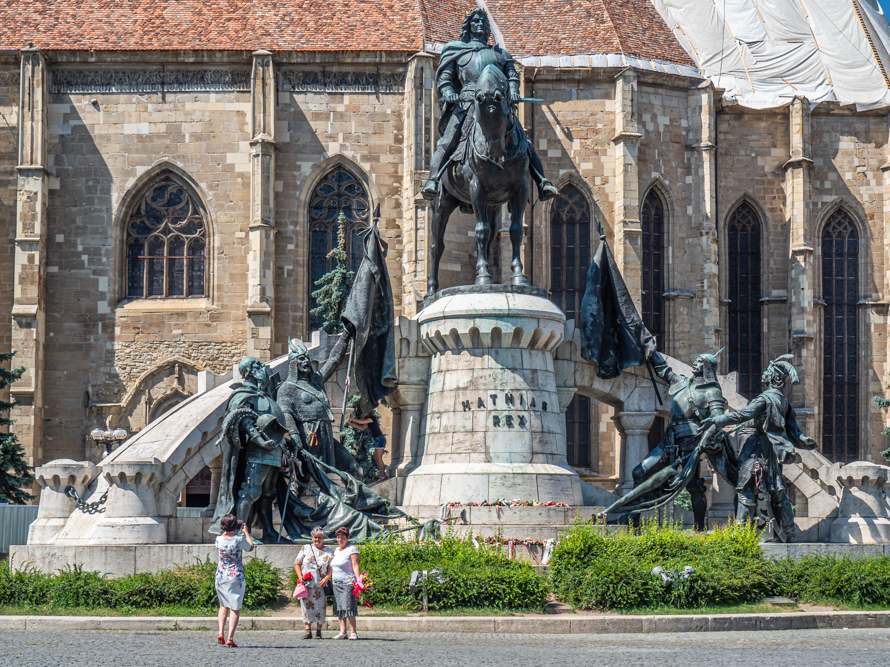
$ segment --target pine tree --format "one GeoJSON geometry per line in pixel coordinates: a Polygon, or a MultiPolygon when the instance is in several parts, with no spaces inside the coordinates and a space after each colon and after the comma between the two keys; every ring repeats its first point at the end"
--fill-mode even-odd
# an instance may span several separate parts
{"type": "MultiPolygon", "coordinates": [[[[34,483],[33,470],[26,464],[24,451],[19,443],[15,434],[9,431],[9,427],[15,422],[6,416],[15,405],[15,401],[9,402],[0,400],[0,503],[23,504],[34,497],[25,490],[34,483]]],[[[14,358],[15,352],[0,355],[0,391],[20,378],[26,372],[24,367],[6,370],[5,365],[14,358]]]]}
{"type": "Polygon", "coordinates": [[[333,335],[340,333],[343,329],[340,317],[345,307],[356,274],[348,268],[349,259],[346,250],[346,219],[341,210],[338,219],[338,245],[326,255],[335,261],[335,266],[317,281],[316,286],[320,288],[311,294],[318,306],[311,310],[311,314],[323,319],[321,329],[327,333],[333,335]]]}
{"type": "MultiPolygon", "coordinates": [[[[375,446],[374,439],[371,435],[369,429],[361,430],[351,426],[345,426],[341,431],[341,442],[344,446],[353,456],[362,472],[362,478],[365,483],[376,481],[380,477],[380,473],[374,461],[373,454],[375,446]]],[[[352,410],[351,417],[358,417],[357,410],[361,395],[357,393],[350,396],[347,402],[347,408],[352,410]]],[[[375,410],[372,415],[379,420],[380,414],[375,410]]]]}

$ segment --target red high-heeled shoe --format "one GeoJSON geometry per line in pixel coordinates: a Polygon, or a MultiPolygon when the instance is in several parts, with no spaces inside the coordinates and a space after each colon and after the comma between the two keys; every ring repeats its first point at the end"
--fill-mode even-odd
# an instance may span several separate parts
{"type": "Polygon", "coordinates": [[[225,644],[226,642],[224,638],[223,634],[219,634],[218,637],[218,644],[225,644]]]}
{"type": "Polygon", "coordinates": [[[230,647],[236,648],[239,646],[231,639],[229,639],[226,643],[227,646],[230,647]]]}

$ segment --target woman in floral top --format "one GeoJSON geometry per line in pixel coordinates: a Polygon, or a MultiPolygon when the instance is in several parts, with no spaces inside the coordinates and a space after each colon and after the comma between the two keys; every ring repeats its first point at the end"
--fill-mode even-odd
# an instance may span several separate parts
{"type": "Polygon", "coordinates": [[[238,622],[245,592],[245,577],[242,559],[242,551],[253,551],[254,545],[244,524],[230,513],[222,517],[220,524],[223,533],[215,539],[215,544],[219,551],[219,556],[215,579],[215,586],[220,606],[218,616],[219,628],[218,643],[233,647],[237,647],[233,640],[234,632],[238,622]],[[223,635],[226,617],[230,610],[228,640],[224,642],[223,635]]]}
{"type": "Polygon", "coordinates": [[[308,597],[300,600],[302,611],[302,618],[307,632],[302,639],[311,639],[311,623],[317,623],[316,639],[322,639],[322,627],[326,621],[326,597],[324,593],[324,587],[330,580],[331,574],[330,563],[333,556],[331,549],[322,545],[325,535],[323,529],[317,525],[311,532],[312,544],[303,546],[295,561],[294,568],[298,578],[302,580],[306,573],[310,573],[313,577],[308,581],[304,581],[309,593],[308,597]]]}

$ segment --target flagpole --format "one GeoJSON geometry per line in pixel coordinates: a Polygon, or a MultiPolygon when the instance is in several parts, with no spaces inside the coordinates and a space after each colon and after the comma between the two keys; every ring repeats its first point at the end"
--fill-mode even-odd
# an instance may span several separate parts
{"type": "Polygon", "coordinates": [[[353,365],[355,348],[354,347],[354,339],[350,338],[350,349],[346,380],[344,386],[344,390],[341,415],[340,430],[342,432],[345,420],[345,415],[347,408],[347,397],[350,383],[349,380],[352,370],[353,365]]]}

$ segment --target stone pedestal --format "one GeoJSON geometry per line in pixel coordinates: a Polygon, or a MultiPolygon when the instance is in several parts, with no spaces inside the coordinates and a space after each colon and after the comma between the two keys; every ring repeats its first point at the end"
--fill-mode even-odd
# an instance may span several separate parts
{"type": "Polygon", "coordinates": [[[462,287],[443,290],[417,316],[422,341],[432,354],[430,378],[421,427],[420,465],[406,476],[403,505],[438,505],[450,502],[477,502],[507,499],[557,501],[576,506],[582,503],[580,479],[566,463],[565,428],[553,367],[553,353],[564,337],[565,316],[540,288],[498,285],[481,287],[462,287]]]}
{"type": "Polygon", "coordinates": [[[848,464],[839,469],[837,478],[843,489],[837,517],[831,525],[830,542],[861,544],[877,544],[890,542],[890,505],[884,492],[890,473],[890,467],[861,461],[848,464]]]}
{"type": "Polygon", "coordinates": [[[621,496],[634,488],[633,470],[649,454],[648,441],[648,435],[657,413],[653,412],[626,412],[616,414],[614,419],[621,435],[620,466],[620,482],[617,491],[621,496]]]}
{"type": "Polygon", "coordinates": [[[92,463],[85,461],[76,462],[68,459],[60,459],[35,469],[35,478],[40,487],[39,507],[37,519],[30,526],[28,536],[28,544],[40,545],[49,544],[62,529],[77,506],[75,500],[66,494],[67,487],[72,486],[81,498],[85,495],[86,488],[96,475],[96,466],[92,463]]]}
{"type": "Polygon", "coordinates": [[[153,464],[142,464],[136,463],[118,464],[113,463],[103,465],[102,470],[109,486],[106,510],[97,524],[93,538],[95,544],[165,544],[167,540],[165,523],[158,517],[156,496],[157,486],[159,482],[157,466],[153,464]]]}

